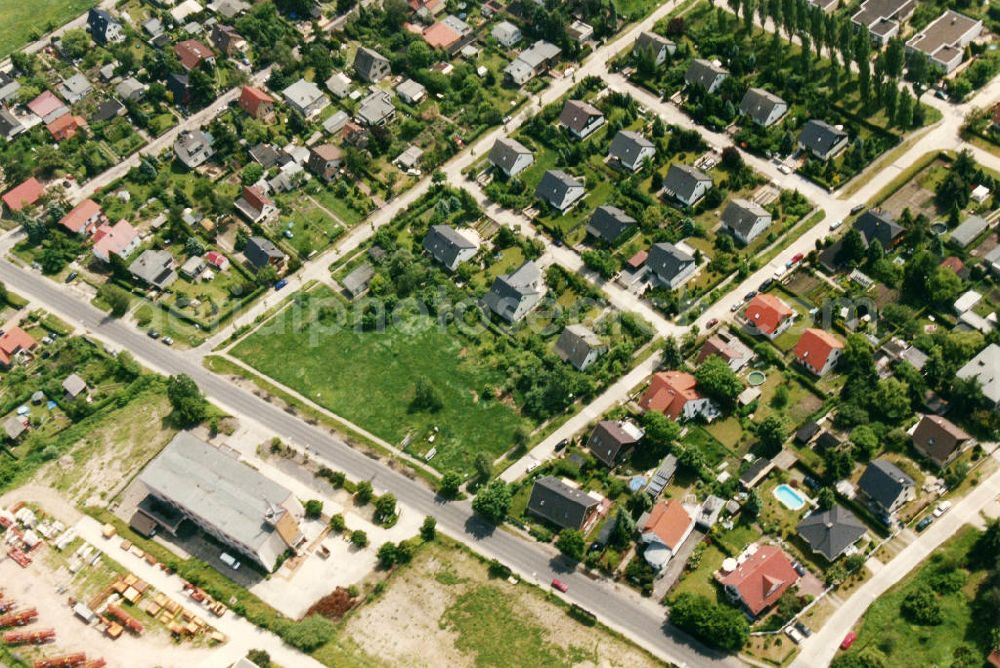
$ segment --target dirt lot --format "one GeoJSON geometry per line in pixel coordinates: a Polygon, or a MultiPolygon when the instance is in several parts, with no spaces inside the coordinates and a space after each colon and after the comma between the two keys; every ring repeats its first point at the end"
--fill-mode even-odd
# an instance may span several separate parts
{"type": "Polygon", "coordinates": [[[549,602],[541,592],[525,584],[512,585],[507,581],[488,577],[486,566],[460,548],[433,544],[422,549],[414,563],[393,575],[385,593],[350,617],[341,636],[350,638],[366,655],[379,657],[388,665],[499,666],[516,665],[573,666],[661,666],[654,658],[599,628],[585,626],[571,618],[564,610],[549,602]]]}

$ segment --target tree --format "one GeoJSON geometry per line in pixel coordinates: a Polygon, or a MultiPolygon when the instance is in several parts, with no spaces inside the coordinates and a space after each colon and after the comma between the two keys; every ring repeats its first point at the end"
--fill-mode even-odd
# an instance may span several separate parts
{"type": "Polygon", "coordinates": [[[381,496],[376,500],[374,505],[375,509],[374,517],[377,522],[382,523],[386,523],[396,515],[396,507],[397,501],[395,496],[389,492],[381,496]]]}
{"type": "Polygon", "coordinates": [[[751,491],[748,497],[743,509],[749,519],[756,519],[759,515],[762,509],[762,502],[759,495],[756,491],[751,491]]]}
{"type": "Polygon", "coordinates": [[[187,375],[182,374],[169,377],[167,388],[167,395],[173,409],[172,417],[180,426],[187,427],[193,426],[201,422],[206,417],[208,410],[208,402],[194,381],[187,375]]]}
{"type": "Polygon", "coordinates": [[[374,495],[373,488],[371,482],[367,480],[363,480],[357,484],[355,495],[355,499],[358,504],[364,505],[371,501],[374,495]]]}
{"type": "Polygon", "coordinates": [[[421,538],[426,542],[430,542],[434,540],[436,536],[436,519],[432,516],[425,516],[420,531],[421,538]]]}
{"type": "Polygon", "coordinates": [[[243,185],[252,185],[258,182],[263,175],[263,168],[259,163],[253,162],[249,162],[244,168],[241,173],[241,178],[243,185]]]}
{"type": "Polygon", "coordinates": [[[784,418],[777,413],[766,416],[757,426],[757,434],[762,450],[762,455],[766,457],[772,457],[779,452],[787,436],[787,426],[784,418]]]}
{"type": "Polygon", "coordinates": [[[683,360],[676,338],[672,335],[668,335],[664,341],[662,349],[662,358],[661,363],[662,367],[669,370],[673,370],[678,369],[681,365],[683,360]]]}
{"type": "Polygon", "coordinates": [[[851,441],[854,445],[858,459],[867,460],[871,459],[877,453],[879,445],[879,441],[878,437],[872,428],[867,424],[863,424],[854,428],[850,435],[851,441]]]}
{"type": "Polygon", "coordinates": [[[72,60],[77,60],[84,57],[91,48],[91,42],[86,32],[81,29],[72,29],[65,32],[61,39],[61,46],[63,54],[68,58],[72,60]]]}
{"type": "Polygon", "coordinates": [[[560,533],[556,542],[556,546],[563,555],[575,561],[579,561],[583,559],[585,548],[585,541],[583,535],[579,530],[573,529],[563,529],[560,533]]]}
{"type": "Polygon", "coordinates": [[[397,562],[398,552],[396,544],[390,541],[387,541],[380,546],[376,552],[376,556],[381,567],[387,569],[389,568],[397,562]]]}
{"type": "Polygon", "coordinates": [[[320,517],[324,506],[323,501],[319,500],[311,499],[305,502],[304,509],[306,518],[312,519],[316,519],[320,517]]]}
{"type": "Polygon", "coordinates": [[[722,357],[713,354],[707,358],[694,373],[697,383],[697,387],[707,396],[728,407],[733,405],[737,397],[743,389],[742,383],[737,376],[722,357]]]}
{"type": "Polygon", "coordinates": [[[294,647],[304,652],[311,652],[324,645],[332,639],[334,632],[334,626],[329,620],[318,615],[311,615],[299,621],[289,621],[282,631],[281,635],[284,640],[294,647]]]}
{"type": "Polygon", "coordinates": [[[494,524],[499,524],[504,520],[509,510],[511,501],[511,492],[509,487],[503,480],[495,479],[478,492],[472,503],[472,509],[494,524]]]}
{"type": "Polygon", "coordinates": [[[438,487],[438,493],[443,497],[447,499],[455,499],[459,494],[462,478],[460,474],[454,471],[448,471],[443,474],[438,487]]]}
{"type": "Polygon", "coordinates": [[[129,294],[123,289],[111,283],[106,282],[99,287],[97,296],[109,306],[112,317],[119,318],[125,315],[128,311],[131,304],[129,294]]]}
{"type": "Polygon", "coordinates": [[[861,235],[857,230],[852,228],[843,237],[842,243],[835,256],[835,260],[838,264],[855,265],[859,263],[865,258],[866,252],[865,242],[861,235]]]}
{"type": "Polygon", "coordinates": [[[270,655],[265,650],[257,649],[252,649],[247,654],[246,658],[260,668],[271,668],[272,664],[270,655]]]}
{"type": "Polygon", "coordinates": [[[635,531],[635,523],[631,515],[623,509],[620,508],[616,513],[614,520],[614,524],[609,539],[609,543],[613,546],[620,548],[628,546],[635,531]]]}
{"type": "Polygon", "coordinates": [[[940,604],[934,592],[925,584],[919,584],[911,592],[907,594],[900,606],[900,612],[907,620],[915,624],[931,626],[940,624],[943,620],[940,604]]]}
{"type": "Polygon", "coordinates": [[[414,393],[414,397],[410,404],[410,412],[426,412],[435,413],[441,410],[444,404],[440,394],[427,378],[423,377],[417,379],[414,393]]]}
{"type": "Polygon", "coordinates": [[[339,534],[343,532],[346,528],[346,521],[342,513],[337,513],[330,518],[330,527],[332,531],[339,534]]]}
{"type": "Polygon", "coordinates": [[[818,493],[816,501],[821,510],[829,510],[835,505],[836,501],[835,495],[833,491],[830,487],[822,487],[818,493]]]}
{"type": "Polygon", "coordinates": [[[362,548],[366,547],[369,542],[366,532],[362,530],[354,530],[351,535],[351,543],[357,547],[362,548]]]}
{"type": "Polygon", "coordinates": [[[744,614],[734,607],[716,604],[703,595],[684,592],[678,596],[670,608],[669,617],[670,623],[690,633],[704,642],[731,652],[738,651],[749,639],[749,625],[744,614]]]}

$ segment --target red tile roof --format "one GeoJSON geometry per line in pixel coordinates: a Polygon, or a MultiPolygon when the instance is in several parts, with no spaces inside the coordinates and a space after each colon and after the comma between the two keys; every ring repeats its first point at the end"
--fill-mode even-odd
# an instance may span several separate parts
{"type": "Polygon", "coordinates": [[[243,198],[255,209],[261,211],[268,205],[273,205],[273,203],[263,192],[260,188],[251,186],[244,186],[242,193],[243,198]]]}
{"type": "Polygon", "coordinates": [[[77,234],[83,231],[85,225],[101,213],[101,209],[99,205],[91,199],[87,199],[81,202],[60,220],[59,223],[70,231],[77,234]]]}
{"type": "Polygon", "coordinates": [[[5,366],[9,366],[15,354],[21,350],[32,350],[37,344],[34,338],[18,326],[13,326],[0,336],[0,362],[5,366]]]}
{"type": "Polygon", "coordinates": [[[111,253],[120,255],[138,235],[137,230],[125,220],[120,220],[112,226],[108,223],[102,224],[93,237],[95,253],[110,258],[111,253]]]}
{"type": "Polygon", "coordinates": [[[33,177],[26,180],[3,195],[3,201],[11,211],[20,211],[26,206],[34,204],[44,194],[44,186],[35,178],[33,177]]]}
{"type": "Polygon", "coordinates": [[[249,86],[244,86],[239,101],[240,107],[250,114],[256,116],[260,105],[266,103],[274,103],[274,99],[265,92],[259,89],[249,86]]]}
{"type": "Polygon", "coordinates": [[[939,266],[952,270],[956,274],[962,271],[965,266],[963,261],[959,258],[954,256],[949,256],[941,262],[939,266]]]}
{"type": "Polygon", "coordinates": [[[750,302],[745,310],[746,320],[759,331],[767,335],[773,334],[786,319],[794,316],[794,311],[780,299],[769,294],[758,294],[750,302]]]}
{"type": "Polygon", "coordinates": [[[46,125],[47,129],[56,141],[61,141],[72,138],[76,134],[77,130],[87,125],[85,120],[81,117],[70,114],[64,114],[46,125]]]}
{"type": "Polygon", "coordinates": [[[844,344],[826,330],[811,328],[805,330],[796,345],[793,352],[798,361],[816,370],[823,369],[832,351],[844,349],[844,344]]]}
{"type": "Polygon", "coordinates": [[[755,616],[778,600],[784,592],[798,580],[799,576],[794,569],[790,560],[779,547],[771,545],[762,545],[754,554],[741,564],[731,573],[720,578],[721,584],[736,590],[744,604],[755,616]]]}
{"type": "Polygon", "coordinates": [[[640,400],[640,406],[645,410],[651,410],[661,412],[674,419],[678,418],[682,413],[685,405],[688,401],[701,399],[702,395],[696,390],[696,378],[689,373],[676,371],[654,373],[650,385],[640,400]]]}
{"type": "Polygon", "coordinates": [[[216,251],[210,251],[205,254],[205,260],[210,264],[218,268],[222,268],[228,264],[228,259],[222,254],[216,251]]]}
{"type": "Polygon", "coordinates": [[[640,250],[627,260],[627,264],[634,269],[641,267],[646,261],[648,256],[648,250],[640,250]]]}
{"type": "Polygon", "coordinates": [[[444,23],[438,22],[423,31],[423,39],[433,48],[447,48],[459,41],[462,36],[452,28],[444,23]]]}
{"type": "Polygon", "coordinates": [[[191,70],[198,66],[203,60],[214,57],[213,51],[207,46],[197,40],[192,39],[180,42],[175,45],[174,50],[183,67],[188,70],[191,70]]]}
{"type": "Polygon", "coordinates": [[[659,502],[652,509],[646,523],[642,528],[642,533],[653,532],[661,542],[673,551],[678,547],[693,522],[693,520],[678,499],[671,499],[665,502],[659,502]]]}

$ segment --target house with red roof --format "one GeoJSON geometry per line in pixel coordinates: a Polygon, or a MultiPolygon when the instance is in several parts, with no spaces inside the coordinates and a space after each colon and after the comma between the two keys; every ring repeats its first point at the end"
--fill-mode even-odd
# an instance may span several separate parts
{"type": "Polygon", "coordinates": [[[710,421],[719,415],[718,407],[708,398],[701,395],[696,386],[697,382],[692,374],[679,371],[666,371],[653,374],[650,385],[640,399],[639,404],[646,411],[657,411],[675,420],[681,418],[690,419],[700,416],[710,421]]]}
{"type": "Polygon", "coordinates": [[[244,186],[241,195],[235,202],[235,207],[250,223],[261,223],[277,216],[278,210],[273,201],[266,195],[260,187],[254,186],[244,186]]]}
{"type": "Polygon", "coordinates": [[[2,198],[3,202],[11,212],[21,211],[24,207],[33,205],[41,198],[44,193],[44,187],[36,178],[31,177],[9,191],[2,198]]]}
{"type": "Polygon", "coordinates": [[[140,241],[137,230],[124,219],[112,225],[106,222],[99,227],[93,238],[94,244],[92,250],[94,256],[105,262],[109,262],[112,255],[125,259],[138,248],[140,241]]]}
{"type": "Polygon", "coordinates": [[[660,571],[677,551],[691,533],[695,523],[693,518],[678,499],[670,499],[658,503],[640,519],[639,524],[642,542],[646,545],[643,555],[645,559],[655,570],[660,571]]]}
{"type": "Polygon", "coordinates": [[[445,4],[444,0],[408,0],[408,5],[413,12],[429,16],[436,15],[445,9],[445,4]]]}
{"type": "Polygon", "coordinates": [[[204,62],[214,63],[215,59],[214,52],[207,46],[198,40],[190,39],[177,43],[173,49],[183,67],[189,71],[194,69],[204,62]]]}
{"type": "Polygon", "coordinates": [[[265,92],[257,88],[250,86],[243,86],[239,100],[239,106],[247,113],[256,119],[262,121],[269,121],[274,119],[274,104],[275,100],[265,92]]]}
{"type": "Polygon", "coordinates": [[[218,271],[224,271],[228,269],[230,263],[228,258],[223,254],[217,251],[209,251],[204,256],[205,262],[218,271]]]}
{"type": "Polygon", "coordinates": [[[46,90],[31,101],[27,105],[30,111],[47,123],[51,122],[60,116],[69,113],[69,110],[63,102],[50,91],[46,90]]]}
{"type": "Polygon", "coordinates": [[[770,294],[764,293],[754,296],[744,311],[746,328],[751,334],[764,336],[772,340],[788,329],[794,321],[795,311],[779,298],[770,294]]]}
{"type": "Polygon", "coordinates": [[[82,117],[69,114],[64,114],[47,124],[46,128],[57,142],[61,142],[76,136],[77,132],[87,126],[86,120],[82,117]]]}
{"type": "Polygon", "coordinates": [[[18,354],[24,352],[30,352],[38,345],[34,338],[18,326],[13,326],[0,336],[0,366],[6,369],[10,369],[18,354]]]}
{"type": "Polygon", "coordinates": [[[814,374],[818,376],[823,376],[833,368],[840,357],[845,345],[831,333],[821,329],[809,328],[802,335],[794,348],[793,353],[798,362],[814,374]]]}
{"type": "Polygon", "coordinates": [[[89,198],[81,202],[62,218],[58,223],[72,233],[84,236],[89,236],[93,234],[101,222],[105,221],[102,210],[96,202],[89,198]]]}
{"type": "Polygon", "coordinates": [[[716,573],[716,578],[729,598],[735,603],[742,604],[752,616],[756,617],[779,600],[786,590],[798,582],[799,576],[789,558],[779,547],[772,545],[750,546],[737,561],[736,567],[729,572],[725,572],[725,561],[722,570],[716,573]]]}

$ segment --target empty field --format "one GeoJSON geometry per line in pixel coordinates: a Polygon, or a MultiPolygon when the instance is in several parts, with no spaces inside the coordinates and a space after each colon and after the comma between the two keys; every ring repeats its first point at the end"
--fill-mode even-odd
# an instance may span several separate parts
{"type": "Polygon", "coordinates": [[[33,34],[42,35],[79,16],[96,4],[96,0],[36,0],[32,2],[25,2],[21,0],[4,0],[0,5],[0,58],[4,58],[30,41],[33,34]]]}

